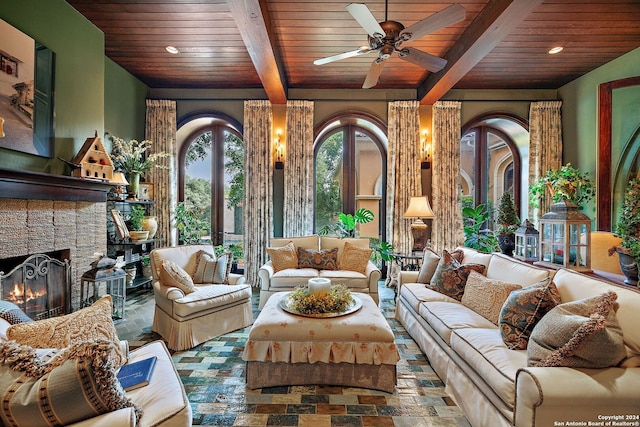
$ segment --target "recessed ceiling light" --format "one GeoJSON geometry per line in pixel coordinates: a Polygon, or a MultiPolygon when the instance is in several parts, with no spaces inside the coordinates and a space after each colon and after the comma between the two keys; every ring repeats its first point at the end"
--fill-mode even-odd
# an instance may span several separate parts
{"type": "Polygon", "coordinates": [[[556,54],[561,52],[564,48],[561,46],[557,46],[552,48],[547,52],[550,54],[556,54]]]}
{"type": "Polygon", "coordinates": [[[165,49],[168,53],[174,54],[178,54],[179,53],[179,49],[173,46],[166,46],[165,49]]]}

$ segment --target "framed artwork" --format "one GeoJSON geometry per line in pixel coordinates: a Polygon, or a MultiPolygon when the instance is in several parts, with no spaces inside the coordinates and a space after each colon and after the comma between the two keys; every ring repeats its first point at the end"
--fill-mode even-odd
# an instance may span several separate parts
{"type": "Polygon", "coordinates": [[[0,18],[0,105],[4,106],[0,111],[0,120],[2,124],[0,132],[0,147],[35,155],[52,158],[54,154],[54,131],[53,127],[54,107],[54,84],[53,71],[55,67],[55,53],[0,18]]]}
{"type": "Polygon", "coordinates": [[[130,234],[125,222],[125,219],[123,215],[120,211],[116,209],[112,209],[110,212],[112,216],[118,235],[122,239],[129,238],[130,234]]]}
{"type": "Polygon", "coordinates": [[[139,188],[138,195],[138,199],[141,200],[152,200],[154,195],[154,184],[152,183],[140,183],[139,188]]]}

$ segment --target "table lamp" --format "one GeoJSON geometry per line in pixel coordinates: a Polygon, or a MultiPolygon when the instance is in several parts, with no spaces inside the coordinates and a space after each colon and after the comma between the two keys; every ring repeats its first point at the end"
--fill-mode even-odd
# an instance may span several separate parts
{"type": "Polygon", "coordinates": [[[427,226],[423,220],[425,218],[434,218],[434,214],[431,208],[428,200],[426,196],[419,196],[415,197],[411,197],[409,205],[404,215],[404,218],[417,218],[411,225],[411,231],[413,238],[413,246],[412,251],[422,251],[426,247],[427,241],[427,226]]]}
{"type": "Polygon", "coordinates": [[[125,196],[125,191],[124,187],[130,184],[127,181],[123,172],[114,172],[113,177],[111,182],[117,184],[116,188],[116,192],[120,200],[124,200],[125,196]]]}

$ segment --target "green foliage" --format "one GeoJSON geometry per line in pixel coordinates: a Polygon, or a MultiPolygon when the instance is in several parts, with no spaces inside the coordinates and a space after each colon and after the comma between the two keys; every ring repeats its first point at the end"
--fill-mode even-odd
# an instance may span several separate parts
{"type": "Polygon", "coordinates": [[[327,225],[318,231],[320,235],[326,235],[333,234],[339,237],[356,237],[356,224],[364,224],[373,221],[374,217],[373,212],[365,208],[362,208],[357,210],[355,214],[346,214],[342,212],[338,214],[338,219],[335,223],[327,225]]]}
{"type": "Polygon", "coordinates": [[[391,243],[381,240],[377,238],[370,238],[370,246],[374,251],[371,257],[372,262],[379,267],[381,267],[383,261],[389,262],[394,260],[395,258],[393,254],[395,251],[395,247],[391,243]]]}
{"type": "Polygon", "coordinates": [[[626,188],[623,200],[623,205],[619,215],[615,230],[615,234],[622,239],[621,245],[626,253],[627,252],[638,261],[640,261],[640,179],[635,178],[629,181],[626,188]]]}
{"type": "Polygon", "coordinates": [[[529,194],[531,202],[534,207],[539,207],[539,200],[542,198],[549,187],[552,194],[552,201],[555,203],[562,201],[566,201],[577,205],[579,209],[583,209],[585,204],[591,200],[595,195],[595,184],[587,172],[582,173],[579,169],[573,168],[569,162],[558,169],[549,170],[540,179],[530,186],[529,190],[529,194]]]}
{"type": "Polygon", "coordinates": [[[142,225],[145,215],[145,210],[142,206],[136,205],[131,205],[131,209],[128,218],[128,225],[131,230],[138,231],[142,230],[142,225]]]}
{"type": "Polygon", "coordinates": [[[222,245],[218,245],[214,247],[215,255],[219,256],[225,253],[231,253],[234,261],[239,261],[244,259],[244,247],[243,243],[236,243],[234,244],[222,245]]]}
{"type": "Polygon", "coordinates": [[[517,214],[514,202],[510,192],[506,192],[502,194],[499,205],[497,219],[498,229],[497,231],[501,234],[508,234],[515,233],[519,226],[520,220],[517,214]]]}
{"type": "Polygon", "coordinates": [[[490,216],[489,212],[484,204],[480,204],[474,208],[469,206],[464,206],[462,210],[463,220],[463,227],[465,239],[464,246],[475,249],[481,252],[490,253],[499,249],[497,239],[493,231],[485,228],[490,216]]]}
{"type": "Polygon", "coordinates": [[[243,202],[244,194],[244,144],[243,140],[228,132],[225,136],[225,171],[230,177],[226,190],[227,202],[227,208],[232,209],[238,206],[243,202]]]}
{"type": "Polygon", "coordinates": [[[207,232],[207,223],[201,220],[201,215],[193,206],[189,205],[185,202],[182,202],[177,204],[175,211],[175,226],[178,231],[178,236],[180,244],[200,244],[202,235],[207,232]]]}
{"type": "Polygon", "coordinates": [[[316,156],[315,171],[316,185],[315,189],[316,207],[316,229],[322,230],[333,224],[338,213],[342,211],[341,176],[343,143],[342,138],[342,133],[337,133],[327,138],[320,148],[316,156]]]}

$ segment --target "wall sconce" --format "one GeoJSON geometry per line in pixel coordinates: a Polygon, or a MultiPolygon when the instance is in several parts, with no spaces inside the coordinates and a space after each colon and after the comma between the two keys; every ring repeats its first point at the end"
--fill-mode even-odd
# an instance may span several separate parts
{"type": "Polygon", "coordinates": [[[428,131],[424,130],[422,133],[421,143],[422,151],[421,169],[426,170],[431,168],[431,145],[428,141],[428,131]]]}
{"type": "Polygon", "coordinates": [[[284,150],[283,145],[281,142],[281,132],[279,131],[278,130],[275,142],[275,169],[284,169],[283,150],[284,150]]]}

